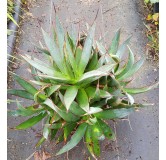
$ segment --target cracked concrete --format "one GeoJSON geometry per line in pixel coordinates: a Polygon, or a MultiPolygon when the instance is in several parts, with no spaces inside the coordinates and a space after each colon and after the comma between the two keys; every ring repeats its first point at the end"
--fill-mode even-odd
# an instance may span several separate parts
{"type": "MultiPolygon", "coordinates": [[[[66,28],[70,28],[72,23],[76,26],[80,25],[80,31],[85,29],[85,22],[92,24],[98,9],[100,9],[96,21],[97,25],[96,34],[96,39],[105,32],[107,32],[105,39],[105,43],[108,45],[117,29],[121,27],[121,42],[132,35],[131,44],[131,48],[136,55],[136,59],[138,59],[145,55],[146,36],[144,31],[145,29],[142,19],[142,2],[135,0],[116,0],[118,1],[110,0],[74,0],[70,1],[66,0],[61,1],[59,0],[52,0],[55,4],[56,10],[62,22],[66,28]],[[102,8],[103,18],[101,15],[101,7],[102,8]]],[[[143,100],[155,104],[154,106],[145,108],[130,115],[130,125],[128,120],[121,121],[117,121],[116,124],[117,142],[108,141],[106,140],[100,143],[102,152],[99,160],[158,160],[159,149],[158,144],[158,140],[159,136],[158,131],[158,89],[156,89],[147,93],[136,96],[136,101],[141,101],[143,100]]],[[[50,22],[51,4],[50,0],[39,0],[34,3],[29,12],[34,16],[25,22],[22,27],[23,32],[20,38],[19,53],[22,54],[26,53],[31,55],[32,53],[37,57],[42,59],[42,56],[34,52],[34,48],[31,42],[38,44],[38,40],[43,41],[41,32],[40,25],[48,32],[50,28],[49,20],[50,22]],[[22,49],[25,52],[21,52],[22,49]]],[[[20,118],[8,117],[8,127],[9,125],[8,134],[8,160],[24,160],[30,156],[35,151],[34,147],[39,138],[34,136],[40,131],[42,124],[38,124],[30,129],[23,131],[16,131],[9,128],[13,127],[22,122],[26,118],[18,117],[20,118]]],[[[143,67],[135,76],[135,81],[130,85],[135,86],[140,86],[149,85],[158,80],[158,70],[157,65],[150,61],[146,61],[143,67]]],[[[89,156],[88,152],[84,146],[83,141],[70,151],[68,156],[70,160],[87,160],[89,156]]],[[[20,68],[16,69],[15,72],[19,75],[26,78],[30,78],[32,76],[28,73],[26,64],[21,64],[20,68]]],[[[48,142],[43,146],[48,152],[54,155],[63,144],[56,146],[48,142]]],[[[65,154],[57,157],[53,157],[49,160],[63,160],[67,159],[65,154]]],[[[13,104],[9,104],[7,108],[11,109],[17,107],[13,104]]],[[[11,85],[15,88],[19,88],[18,84],[14,83],[11,85]]],[[[32,103],[24,100],[24,102],[27,105],[32,103]]],[[[52,14],[52,20],[56,17],[52,14]]]]}

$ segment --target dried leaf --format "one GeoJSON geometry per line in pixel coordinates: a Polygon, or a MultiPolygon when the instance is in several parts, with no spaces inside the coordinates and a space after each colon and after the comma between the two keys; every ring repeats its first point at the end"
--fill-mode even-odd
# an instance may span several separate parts
{"type": "Polygon", "coordinates": [[[149,14],[146,19],[146,20],[150,21],[148,20],[152,20],[152,16],[153,15],[149,14]]]}
{"type": "Polygon", "coordinates": [[[158,25],[160,23],[156,22],[155,21],[155,25],[158,25]]]}
{"type": "Polygon", "coordinates": [[[35,152],[34,156],[34,160],[42,160],[39,152],[37,152],[39,151],[35,152]]]}
{"type": "Polygon", "coordinates": [[[158,21],[159,15],[159,13],[155,13],[152,17],[154,21],[158,21]]]}
{"type": "Polygon", "coordinates": [[[31,17],[34,18],[33,14],[29,12],[27,12],[26,15],[31,17]]]}
{"type": "Polygon", "coordinates": [[[42,153],[38,151],[36,152],[35,152],[34,156],[34,160],[46,160],[50,158],[51,158],[51,156],[48,152],[44,151],[42,151],[42,153]]]}
{"type": "Polygon", "coordinates": [[[42,160],[46,160],[52,157],[51,156],[48,152],[43,151],[42,156],[42,160]]]}

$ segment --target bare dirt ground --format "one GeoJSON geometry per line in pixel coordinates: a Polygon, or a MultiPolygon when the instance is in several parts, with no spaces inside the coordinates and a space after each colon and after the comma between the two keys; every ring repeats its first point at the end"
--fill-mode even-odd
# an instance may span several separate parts
{"type": "MultiPolygon", "coordinates": [[[[68,30],[73,23],[76,27],[80,26],[79,30],[82,31],[85,29],[85,22],[92,24],[95,18],[98,8],[99,12],[96,21],[97,25],[96,34],[96,40],[98,37],[106,32],[105,41],[107,45],[111,42],[112,37],[117,29],[121,27],[121,42],[132,35],[131,46],[132,49],[136,55],[136,60],[147,54],[145,49],[146,42],[145,29],[142,19],[142,9],[143,5],[141,1],[135,0],[78,0],[68,1],[70,0],[53,0],[57,12],[62,22],[68,30]]],[[[158,144],[158,89],[157,89],[135,97],[137,101],[144,101],[155,104],[154,106],[142,109],[138,112],[136,112],[129,117],[129,120],[117,121],[116,124],[111,123],[115,130],[117,135],[117,140],[114,142],[106,140],[101,142],[101,146],[102,153],[99,160],[158,160],[159,149],[158,144]]],[[[40,26],[41,25],[44,30],[49,31],[50,27],[50,21],[51,7],[53,12],[53,8],[50,0],[37,0],[37,2],[33,2],[30,8],[29,18],[25,20],[21,29],[22,33],[20,37],[20,43],[18,47],[19,48],[18,52],[21,54],[33,54],[37,57],[42,59],[42,56],[35,52],[34,48],[31,42],[37,44],[39,40],[43,42],[40,26]]],[[[41,131],[42,124],[38,124],[30,129],[23,131],[17,131],[10,129],[23,121],[25,118],[20,118],[8,117],[8,160],[26,160],[30,155],[36,151],[34,147],[39,139],[37,135],[41,131]]],[[[146,61],[143,68],[135,76],[135,82],[130,85],[135,86],[140,86],[149,85],[158,80],[158,69],[157,65],[150,61],[146,61]]],[[[68,159],[73,160],[88,160],[89,154],[85,147],[83,142],[80,142],[77,147],[68,152],[68,159]]],[[[56,157],[54,156],[63,144],[54,147],[54,142],[52,143],[47,142],[43,147],[46,151],[53,155],[49,160],[66,160],[67,156],[66,154],[56,157]]],[[[18,68],[14,70],[17,74],[27,79],[31,77],[27,70],[27,65],[23,63],[18,68]]],[[[8,110],[16,107],[14,103],[8,105],[8,110]]],[[[15,82],[11,83],[13,88],[20,88],[15,82]]],[[[24,100],[25,106],[32,103],[24,100]]],[[[55,16],[52,12],[51,20],[54,20],[55,16]]],[[[10,97],[14,99],[16,97],[10,97]]]]}

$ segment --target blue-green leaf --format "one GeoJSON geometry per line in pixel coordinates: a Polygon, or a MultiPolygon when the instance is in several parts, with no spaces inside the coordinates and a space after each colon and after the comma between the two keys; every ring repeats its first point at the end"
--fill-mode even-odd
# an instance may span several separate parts
{"type": "Polygon", "coordinates": [[[46,44],[48,48],[53,59],[58,67],[61,71],[61,72],[65,74],[67,73],[66,71],[66,67],[64,63],[64,55],[62,55],[57,45],[51,37],[50,39],[50,36],[42,29],[43,36],[46,44]]]}
{"type": "Polygon", "coordinates": [[[114,37],[113,37],[111,45],[109,49],[109,54],[111,54],[115,55],[118,49],[120,36],[120,30],[119,28],[117,32],[116,32],[114,37]]]}
{"type": "Polygon", "coordinates": [[[159,83],[155,83],[157,84],[154,84],[150,86],[139,88],[124,88],[124,92],[125,91],[130,94],[138,94],[146,92],[152,89],[153,89],[157,88],[159,83]]]}
{"type": "Polygon", "coordinates": [[[128,61],[124,67],[120,72],[121,73],[116,73],[116,79],[118,79],[118,80],[129,71],[132,67],[134,63],[134,55],[130,48],[128,46],[129,50],[129,56],[128,61]]]}
{"type": "Polygon", "coordinates": [[[62,74],[57,72],[58,71],[55,71],[53,67],[46,65],[47,64],[42,62],[42,60],[40,64],[39,61],[40,60],[35,59],[33,60],[25,56],[22,56],[24,59],[25,60],[34,67],[40,71],[51,76],[53,76],[57,74],[62,74]]]}
{"type": "Polygon", "coordinates": [[[71,46],[69,42],[69,35],[67,35],[66,42],[66,48],[67,52],[68,56],[67,54],[67,59],[69,59],[69,61],[74,71],[74,73],[76,73],[77,67],[76,61],[74,55],[74,54],[72,50],[71,46]]]}
{"type": "Polygon", "coordinates": [[[91,53],[93,42],[94,35],[95,29],[95,25],[93,25],[90,30],[88,35],[85,41],[84,47],[82,53],[79,64],[78,68],[80,75],[83,73],[89,61],[91,53]]]}
{"type": "Polygon", "coordinates": [[[95,117],[103,119],[110,119],[123,118],[127,116],[132,112],[135,110],[133,108],[129,108],[127,109],[123,108],[121,109],[111,109],[105,110],[101,112],[95,114],[94,113],[95,117]]]}
{"type": "Polygon", "coordinates": [[[57,39],[60,50],[62,57],[64,56],[63,53],[64,39],[64,30],[59,20],[58,16],[56,16],[56,29],[57,33],[56,31],[57,37],[57,39]]]}
{"type": "Polygon", "coordinates": [[[123,55],[124,54],[128,44],[129,44],[131,37],[130,37],[125,41],[124,41],[122,45],[121,45],[117,51],[116,55],[120,58],[118,59],[121,59],[123,55]]]}
{"type": "Polygon", "coordinates": [[[144,62],[144,58],[140,60],[134,64],[133,65],[129,71],[118,79],[119,80],[123,80],[130,77],[134,74],[140,69],[144,62]]]}

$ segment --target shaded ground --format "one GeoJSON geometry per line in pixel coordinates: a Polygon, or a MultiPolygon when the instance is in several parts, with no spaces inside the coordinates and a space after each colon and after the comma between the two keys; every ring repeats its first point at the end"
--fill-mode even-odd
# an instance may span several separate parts
{"type": "MultiPolygon", "coordinates": [[[[138,59],[145,55],[146,36],[144,34],[145,27],[143,25],[141,13],[142,4],[136,0],[115,0],[74,0],[70,1],[64,0],[62,2],[59,0],[53,0],[55,4],[57,12],[61,20],[66,27],[70,28],[72,23],[77,26],[79,22],[81,32],[85,27],[84,22],[92,24],[99,7],[100,9],[97,19],[96,18],[97,23],[96,38],[104,32],[107,32],[105,39],[106,44],[109,44],[116,30],[120,27],[122,31],[121,37],[121,41],[125,40],[128,36],[132,35],[131,46],[136,55],[137,60],[138,59]],[[103,18],[101,15],[101,8],[102,6],[103,18]]],[[[156,104],[152,107],[146,108],[138,112],[136,112],[130,116],[130,126],[127,120],[116,122],[117,141],[113,142],[105,140],[105,141],[101,143],[102,148],[100,149],[103,151],[99,159],[100,160],[158,160],[158,90],[154,90],[148,93],[136,96],[136,101],[143,101],[141,100],[156,104]]],[[[29,9],[33,16],[23,24],[22,29],[23,31],[20,40],[19,49],[25,52],[18,51],[22,54],[26,53],[31,55],[32,54],[39,58],[43,58],[34,51],[34,48],[31,42],[38,44],[39,40],[43,41],[41,35],[40,24],[45,30],[49,31],[50,27],[49,23],[50,19],[50,12],[51,4],[50,0],[39,0],[29,9]]],[[[24,160],[30,156],[35,151],[34,147],[39,138],[35,135],[40,132],[42,124],[37,124],[36,126],[24,131],[15,131],[8,128],[8,160],[24,160]]],[[[143,68],[139,71],[135,77],[135,81],[131,86],[148,85],[158,80],[158,70],[156,65],[149,61],[146,61],[143,68]]],[[[82,141],[78,146],[70,151],[68,156],[70,160],[88,160],[89,155],[82,141]]],[[[27,64],[21,64],[19,68],[14,71],[18,74],[28,79],[32,76],[27,71],[27,64]]],[[[45,150],[54,155],[63,144],[58,147],[48,143],[44,145],[45,150]]],[[[8,117],[8,126],[13,127],[22,122],[24,118],[20,118],[8,117]]],[[[49,160],[63,160],[67,159],[65,154],[58,157],[53,157],[49,160]]],[[[16,107],[13,103],[7,107],[11,109],[16,107]]],[[[15,88],[20,88],[17,84],[13,83],[12,86],[15,88]]],[[[25,101],[24,104],[32,104],[29,102],[25,101]]],[[[52,19],[54,19],[54,15],[52,15],[52,19]]],[[[114,127],[114,123],[110,125],[114,127]]]]}

